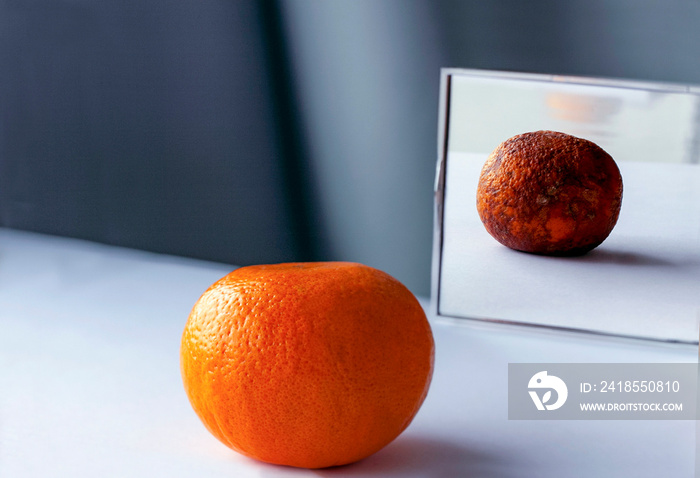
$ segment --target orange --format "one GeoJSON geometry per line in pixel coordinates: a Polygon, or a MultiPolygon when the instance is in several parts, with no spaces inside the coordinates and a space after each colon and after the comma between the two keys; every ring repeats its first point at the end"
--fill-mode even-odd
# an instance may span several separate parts
{"type": "Polygon", "coordinates": [[[250,266],[238,269],[213,284],[194,305],[183,333],[181,345],[181,371],[186,392],[194,409],[208,430],[222,442],[238,452],[264,462],[308,468],[319,468],[351,463],[375,453],[396,438],[410,423],[426,397],[432,375],[434,359],[434,341],[425,313],[414,295],[396,279],[374,268],[354,263],[328,262],[250,266]]]}
{"type": "Polygon", "coordinates": [[[477,189],[477,210],[486,230],[500,243],[515,250],[544,255],[580,255],[594,249],[608,237],[617,222],[621,208],[623,185],[619,169],[612,157],[595,143],[563,133],[550,131],[536,131],[515,136],[503,142],[490,154],[482,169],[477,189]]]}

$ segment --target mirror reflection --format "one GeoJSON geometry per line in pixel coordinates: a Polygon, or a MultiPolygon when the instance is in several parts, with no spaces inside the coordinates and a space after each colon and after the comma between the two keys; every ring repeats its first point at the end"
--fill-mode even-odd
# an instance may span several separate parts
{"type": "Polygon", "coordinates": [[[447,139],[442,166],[444,175],[438,303],[438,313],[442,316],[515,322],[653,339],[697,343],[700,314],[700,95],[695,87],[583,79],[451,70],[444,72],[443,100],[448,103],[445,133],[447,139]],[[479,174],[488,155],[503,141],[515,135],[536,130],[560,131],[596,142],[616,160],[624,182],[622,208],[617,225],[607,239],[594,250],[580,257],[547,257],[517,252],[501,245],[488,234],[476,212],[475,197],[479,174]]]}

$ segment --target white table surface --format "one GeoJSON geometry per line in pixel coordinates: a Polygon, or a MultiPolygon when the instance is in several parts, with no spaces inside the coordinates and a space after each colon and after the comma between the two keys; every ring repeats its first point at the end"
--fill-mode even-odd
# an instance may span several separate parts
{"type": "Polygon", "coordinates": [[[86,242],[0,229],[0,477],[288,477],[312,476],[521,477],[694,477],[696,429],[693,421],[508,421],[507,416],[507,364],[513,362],[696,362],[697,348],[489,325],[431,320],[436,342],[436,368],[429,396],[411,426],[387,448],[356,464],[328,470],[304,470],[261,464],[232,452],[206,432],[189,405],[181,384],[178,353],[181,333],[191,306],[209,285],[232,269],[228,266],[99,245],[86,242]]]}

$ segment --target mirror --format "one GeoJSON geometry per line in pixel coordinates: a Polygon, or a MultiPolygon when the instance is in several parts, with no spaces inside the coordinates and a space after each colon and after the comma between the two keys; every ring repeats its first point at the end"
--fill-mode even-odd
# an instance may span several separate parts
{"type": "Polygon", "coordinates": [[[444,69],[442,73],[436,196],[432,304],[437,316],[515,323],[673,342],[697,343],[700,311],[700,88],[694,86],[469,70],[444,69]],[[625,184],[619,221],[608,238],[594,250],[580,257],[549,257],[517,252],[499,244],[485,229],[476,211],[476,190],[480,171],[488,155],[503,141],[517,134],[540,130],[554,130],[591,140],[607,151],[616,161],[625,184]]]}

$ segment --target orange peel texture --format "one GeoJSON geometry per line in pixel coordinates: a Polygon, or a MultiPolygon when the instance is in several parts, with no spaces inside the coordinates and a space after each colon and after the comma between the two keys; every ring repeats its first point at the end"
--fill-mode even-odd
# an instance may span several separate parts
{"type": "Polygon", "coordinates": [[[251,266],[237,269],[211,286],[196,303],[188,319],[181,341],[181,371],[186,392],[195,411],[211,433],[230,448],[260,461],[305,468],[320,468],[351,463],[375,453],[397,437],[411,422],[426,397],[432,376],[434,359],[434,341],[425,313],[414,295],[396,279],[374,268],[354,263],[327,262],[251,266]]]}

